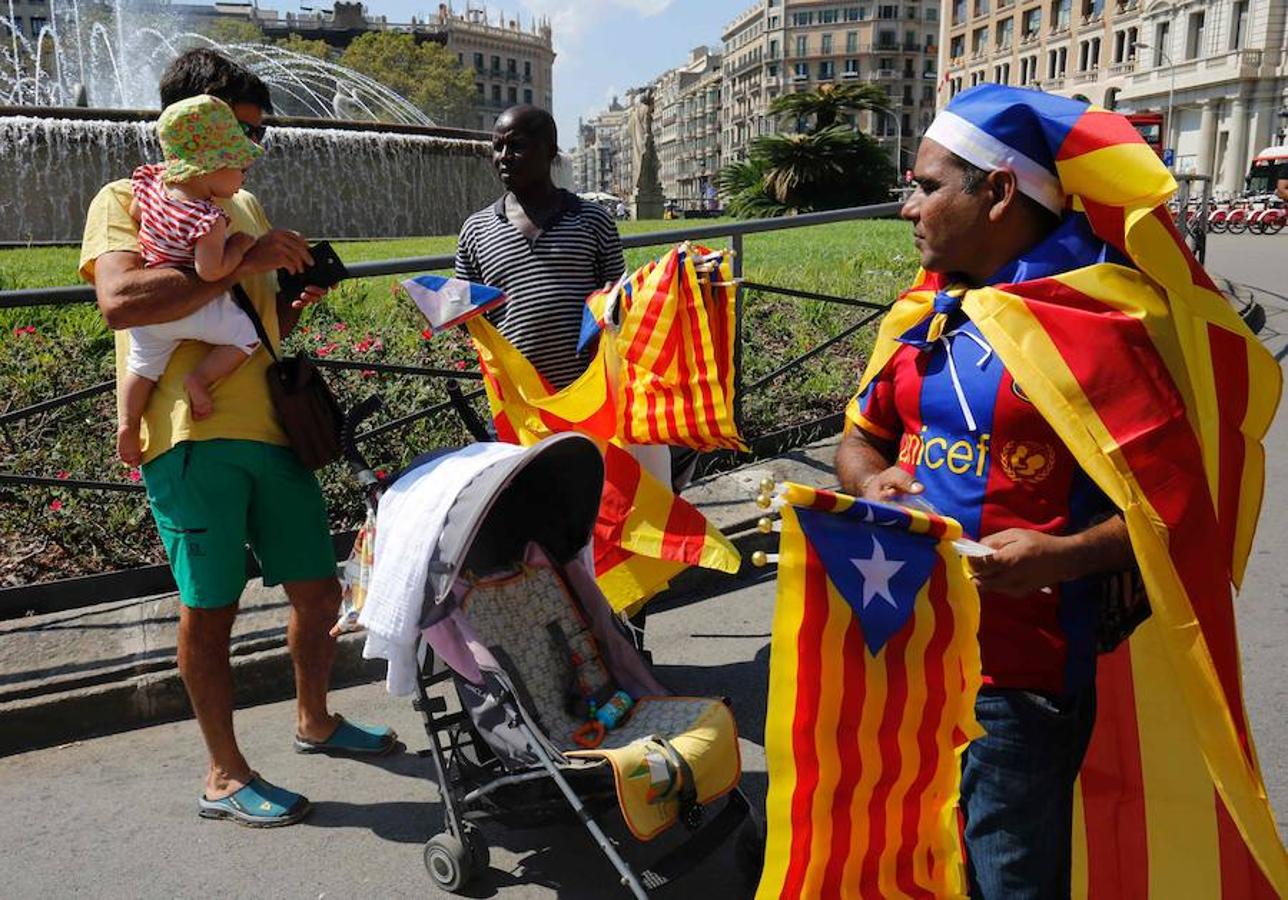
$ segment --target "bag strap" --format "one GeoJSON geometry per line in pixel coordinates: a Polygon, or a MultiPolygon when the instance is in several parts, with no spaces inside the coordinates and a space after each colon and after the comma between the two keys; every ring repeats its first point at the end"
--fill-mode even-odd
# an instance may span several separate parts
{"type": "Polygon", "coordinates": [[[259,338],[261,343],[275,362],[280,360],[273,348],[261,319],[247,293],[240,283],[235,283],[231,290],[236,303],[250,319],[259,338]]]}

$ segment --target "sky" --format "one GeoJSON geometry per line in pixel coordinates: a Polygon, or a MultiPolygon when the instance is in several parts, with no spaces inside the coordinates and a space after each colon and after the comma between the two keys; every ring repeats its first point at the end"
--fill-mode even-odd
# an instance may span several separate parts
{"type": "MultiPolygon", "coordinates": [[[[703,45],[719,46],[722,28],[751,4],[751,0],[505,0],[499,3],[470,0],[470,6],[486,8],[490,21],[496,21],[500,12],[505,12],[507,21],[517,13],[526,30],[535,15],[551,19],[556,57],[554,68],[554,110],[563,149],[571,149],[577,142],[577,118],[588,117],[606,107],[614,94],[623,97],[626,89],[642,85],[668,69],[686,62],[691,49],[703,45]]],[[[436,14],[439,0],[363,0],[368,15],[386,15],[391,22],[407,22],[413,16],[424,19],[436,14]]],[[[298,9],[298,0],[261,0],[261,5],[291,10],[298,9]]],[[[459,13],[465,9],[467,0],[453,0],[453,8],[459,13]]],[[[330,5],[313,0],[305,5],[330,5]]]]}

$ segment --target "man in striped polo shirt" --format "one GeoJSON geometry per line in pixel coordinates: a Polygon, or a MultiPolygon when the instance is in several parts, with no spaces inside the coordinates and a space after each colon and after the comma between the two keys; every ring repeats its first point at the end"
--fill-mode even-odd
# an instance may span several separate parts
{"type": "Polygon", "coordinates": [[[558,152],[556,123],[548,111],[523,104],[504,111],[495,122],[491,157],[507,192],[492,205],[469,216],[460,233],[455,262],[455,276],[501,289],[509,302],[488,315],[504,337],[516,347],[555,389],[567,387],[583,372],[591,356],[576,351],[586,296],[619,279],[625,270],[622,249],[614,221],[606,211],[554,185],[550,170],[558,152]]]}

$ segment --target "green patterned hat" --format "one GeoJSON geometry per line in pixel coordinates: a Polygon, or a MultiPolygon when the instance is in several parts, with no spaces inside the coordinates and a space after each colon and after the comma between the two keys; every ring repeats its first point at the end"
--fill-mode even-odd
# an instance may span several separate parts
{"type": "Polygon", "coordinates": [[[164,109],[158,121],[158,134],[166,164],[163,180],[167,183],[184,181],[225,168],[245,169],[264,152],[263,148],[246,137],[231,108],[220,99],[209,95],[199,95],[176,102],[164,109]]]}

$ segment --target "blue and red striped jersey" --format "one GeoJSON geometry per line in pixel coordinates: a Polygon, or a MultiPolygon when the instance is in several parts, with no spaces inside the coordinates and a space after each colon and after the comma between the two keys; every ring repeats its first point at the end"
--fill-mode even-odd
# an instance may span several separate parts
{"type": "MultiPolygon", "coordinates": [[[[976,539],[1014,527],[1054,534],[1076,533],[1112,507],[1024,394],[973,323],[958,311],[949,321],[942,338],[922,349],[910,342],[900,349],[860,397],[861,426],[875,435],[898,444],[898,463],[925,486],[924,498],[938,512],[961,521],[965,535],[976,539]]],[[[1090,580],[1053,585],[1051,591],[1018,597],[987,593],[981,596],[980,644],[985,683],[1065,695],[1089,682],[1094,674],[1096,597],[1090,580]]]]}

